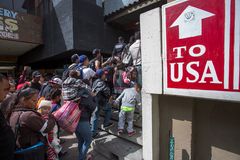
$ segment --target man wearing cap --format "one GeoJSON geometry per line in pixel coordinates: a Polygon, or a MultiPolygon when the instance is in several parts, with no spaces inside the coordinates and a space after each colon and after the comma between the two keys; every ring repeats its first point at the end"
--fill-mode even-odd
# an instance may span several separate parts
{"type": "Polygon", "coordinates": [[[53,84],[53,88],[58,89],[61,87],[63,82],[62,81],[60,78],[53,78],[52,82],[53,84]]]}
{"type": "Polygon", "coordinates": [[[72,64],[67,68],[72,69],[77,68],[77,66],[79,63],[79,58],[78,54],[75,54],[71,56],[71,58],[72,64]]]}
{"type": "Polygon", "coordinates": [[[79,58],[78,54],[75,54],[71,56],[71,60],[72,64],[63,72],[62,79],[63,81],[67,79],[69,76],[69,71],[72,70],[77,70],[77,69],[79,65],[79,58]]]}
{"type": "Polygon", "coordinates": [[[91,119],[92,128],[91,129],[93,134],[93,138],[94,138],[98,135],[97,131],[99,115],[100,110],[103,109],[105,113],[105,117],[103,125],[104,128],[108,128],[112,126],[113,124],[114,123],[110,123],[111,115],[111,107],[108,103],[111,96],[110,88],[108,86],[105,81],[106,79],[106,74],[103,69],[100,69],[96,71],[96,75],[97,79],[94,81],[92,89],[96,96],[97,107],[91,119]]]}
{"type": "Polygon", "coordinates": [[[30,88],[33,88],[38,90],[39,92],[41,89],[41,84],[39,83],[41,75],[42,74],[38,71],[34,71],[32,74],[32,80],[30,86],[30,88]]]}
{"type": "Polygon", "coordinates": [[[51,97],[49,97],[52,90],[55,89],[60,89],[62,87],[62,83],[63,83],[61,79],[59,78],[54,78],[50,80],[50,81],[43,85],[39,94],[39,97],[43,97],[48,99],[51,97]]]}
{"type": "Polygon", "coordinates": [[[92,80],[94,77],[96,73],[95,72],[95,71],[90,68],[89,67],[89,60],[87,56],[85,55],[81,55],[79,58],[79,69],[77,69],[81,72],[79,73],[82,74],[82,78],[84,82],[88,84],[90,86],[92,86],[92,80]]]}

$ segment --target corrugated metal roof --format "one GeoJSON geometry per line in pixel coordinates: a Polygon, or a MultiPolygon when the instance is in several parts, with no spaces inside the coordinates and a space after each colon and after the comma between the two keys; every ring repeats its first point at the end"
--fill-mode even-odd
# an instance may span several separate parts
{"type": "Polygon", "coordinates": [[[141,0],[105,0],[104,3],[104,15],[106,16],[112,13],[122,9],[131,5],[141,0]]]}

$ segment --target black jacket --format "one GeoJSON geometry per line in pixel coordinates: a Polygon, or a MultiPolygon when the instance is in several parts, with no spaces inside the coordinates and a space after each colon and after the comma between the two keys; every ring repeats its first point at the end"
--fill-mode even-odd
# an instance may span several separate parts
{"type": "Polygon", "coordinates": [[[14,159],[15,141],[15,137],[13,132],[7,122],[4,116],[0,110],[0,159],[3,160],[12,160],[14,159]]]}
{"type": "Polygon", "coordinates": [[[39,82],[35,82],[31,81],[30,89],[31,88],[35,89],[39,91],[41,90],[41,84],[39,82]]]}
{"type": "Polygon", "coordinates": [[[47,82],[46,84],[45,82],[41,88],[41,90],[39,94],[39,97],[42,97],[49,98],[50,94],[53,89],[51,85],[47,82]]]}
{"type": "Polygon", "coordinates": [[[122,52],[126,45],[125,43],[117,43],[114,47],[112,54],[112,56],[116,56],[121,57],[122,52]]]}
{"type": "Polygon", "coordinates": [[[95,80],[92,87],[93,91],[96,95],[96,100],[98,104],[98,105],[103,106],[106,104],[111,95],[110,89],[108,85],[107,85],[105,81],[104,81],[99,78],[100,79],[95,80]]]}
{"type": "Polygon", "coordinates": [[[90,121],[91,117],[92,114],[96,107],[97,106],[94,98],[90,95],[86,96],[82,96],[80,102],[80,108],[82,111],[80,121],[90,121]]]}

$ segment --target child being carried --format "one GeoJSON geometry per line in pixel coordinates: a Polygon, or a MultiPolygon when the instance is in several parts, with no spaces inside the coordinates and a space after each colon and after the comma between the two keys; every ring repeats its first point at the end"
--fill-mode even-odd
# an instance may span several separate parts
{"type": "MultiPolygon", "coordinates": [[[[60,140],[58,138],[58,129],[57,125],[55,125],[52,131],[51,131],[45,135],[47,140],[47,160],[59,160],[58,154],[59,154],[62,149],[61,145],[60,144],[60,140]]],[[[47,120],[48,118],[48,114],[49,114],[52,107],[52,102],[47,100],[42,100],[39,105],[38,110],[42,115],[43,118],[47,120]]]]}

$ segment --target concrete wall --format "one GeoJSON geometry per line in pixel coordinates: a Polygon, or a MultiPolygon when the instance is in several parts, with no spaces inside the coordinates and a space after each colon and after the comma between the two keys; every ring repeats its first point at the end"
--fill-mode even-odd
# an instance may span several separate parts
{"type": "Polygon", "coordinates": [[[74,18],[74,24],[73,28],[74,32],[74,49],[76,49],[86,51],[90,51],[90,52],[95,48],[99,48],[105,53],[111,53],[114,45],[117,41],[117,37],[120,36],[125,36],[125,33],[122,31],[117,29],[110,26],[104,22],[103,9],[103,8],[97,5],[96,5],[96,1],[94,1],[95,3],[89,3],[89,1],[85,0],[73,0],[74,4],[73,8],[74,12],[73,16],[74,18]]]}
{"type": "Polygon", "coordinates": [[[240,120],[240,115],[239,117],[240,109],[240,103],[234,103],[215,101],[199,100],[195,100],[194,110],[193,131],[193,139],[194,143],[193,148],[193,155],[194,160],[201,160],[205,159],[218,160],[239,160],[240,158],[240,126],[239,128],[240,120]]]}
{"type": "Polygon", "coordinates": [[[101,38],[103,37],[103,25],[104,21],[103,16],[103,9],[92,2],[92,3],[88,2],[85,0],[73,0],[74,4],[73,8],[74,12],[73,16],[74,20],[74,28],[73,26],[74,34],[74,48],[77,49],[83,50],[90,51],[95,48],[95,47],[100,48],[103,46],[103,42],[101,38]]]}
{"type": "Polygon", "coordinates": [[[41,46],[25,54],[19,58],[20,64],[25,64],[37,62],[47,59],[52,58],[61,54],[62,60],[66,59],[66,57],[70,57],[71,54],[65,54],[66,52],[76,50],[83,53],[89,53],[95,48],[99,48],[105,53],[111,53],[118,36],[125,36],[126,34],[122,31],[114,28],[110,26],[104,22],[103,8],[97,5],[95,0],[53,0],[52,2],[48,0],[44,0],[43,23],[43,35],[44,45],[41,46]]]}
{"type": "Polygon", "coordinates": [[[159,145],[160,153],[160,160],[168,159],[169,137],[172,134],[175,139],[175,160],[189,160],[191,159],[196,160],[240,160],[240,146],[239,142],[240,138],[239,136],[240,130],[239,126],[240,122],[239,111],[240,111],[239,104],[235,103],[195,99],[195,98],[178,97],[161,95],[159,98],[159,104],[160,138],[160,147],[159,145]]]}
{"type": "Polygon", "coordinates": [[[37,48],[27,53],[19,58],[19,62],[24,64],[32,62],[34,62],[51,57],[67,50],[69,50],[73,49],[74,44],[73,37],[73,17],[72,0],[55,0],[51,1],[47,0],[43,0],[43,37],[44,45],[37,48]]]}

